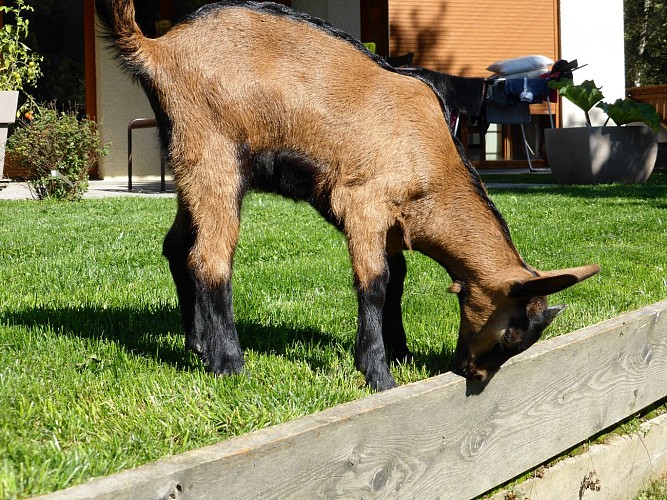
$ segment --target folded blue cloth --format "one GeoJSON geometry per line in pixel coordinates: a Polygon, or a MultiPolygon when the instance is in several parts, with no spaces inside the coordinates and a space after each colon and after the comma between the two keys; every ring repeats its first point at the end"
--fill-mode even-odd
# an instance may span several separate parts
{"type": "Polygon", "coordinates": [[[493,81],[488,99],[493,102],[501,106],[515,106],[522,102],[526,102],[530,104],[537,104],[541,103],[548,98],[549,93],[548,82],[546,79],[532,78],[520,78],[518,79],[501,79],[493,81]]]}
{"type": "Polygon", "coordinates": [[[517,96],[521,102],[527,102],[531,104],[537,104],[541,103],[548,98],[549,89],[547,80],[539,78],[519,78],[517,79],[507,79],[506,89],[508,94],[513,98],[517,96]]]}

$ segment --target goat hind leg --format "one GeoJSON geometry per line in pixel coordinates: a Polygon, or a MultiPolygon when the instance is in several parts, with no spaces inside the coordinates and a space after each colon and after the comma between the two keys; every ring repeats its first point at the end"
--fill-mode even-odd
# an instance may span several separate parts
{"type": "Polygon", "coordinates": [[[215,374],[222,375],[242,373],[244,364],[243,355],[235,326],[232,305],[232,292],[231,279],[225,281],[218,285],[211,286],[205,283],[192,273],[195,291],[193,322],[193,333],[187,339],[186,346],[198,354],[209,370],[215,374]]]}
{"type": "Polygon", "coordinates": [[[166,236],[163,243],[163,256],[167,258],[172,276],[176,287],[183,325],[186,335],[186,346],[196,345],[197,341],[193,337],[193,325],[195,301],[195,284],[190,273],[187,268],[187,260],[194,241],[194,231],[190,215],[187,209],[179,198],[177,213],[173,224],[166,236]]]}
{"type": "Polygon", "coordinates": [[[208,286],[189,265],[189,259],[196,237],[196,230],[193,224],[191,214],[180,198],[176,218],[163,243],[163,254],[168,260],[172,276],[176,287],[186,338],[186,347],[199,355],[210,371],[219,374],[239,373],[243,368],[243,357],[239,344],[233,318],[231,280],[227,279],[217,286],[208,286]]]}
{"type": "Polygon", "coordinates": [[[400,362],[410,361],[412,357],[407,345],[406,336],[402,319],[401,301],[404,288],[404,280],[407,272],[407,268],[405,258],[402,252],[386,256],[389,270],[389,280],[387,284],[385,300],[382,313],[382,334],[388,358],[400,362]]]}

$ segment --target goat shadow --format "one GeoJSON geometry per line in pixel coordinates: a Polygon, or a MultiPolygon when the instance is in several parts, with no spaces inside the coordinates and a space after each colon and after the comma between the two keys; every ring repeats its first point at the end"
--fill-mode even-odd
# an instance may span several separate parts
{"type": "MultiPolygon", "coordinates": [[[[90,304],[82,307],[38,307],[17,311],[5,311],[0,317],[4,324],[29,328],[37,326],[49,327],[59,335],[87,339],[100,339],[113,342],[134,355],[154,359],[160,363],[166,363],[186,371],[203,369],[203,365],[194,354],[185,349],[184,336],[179,307],[164,305],[141,308],[105,307],[98,305],[90,304]],[[182,342],[165,342],[162,338],[169,335],[181,336],[182,342]]],[[[237,318],[236,324],[241,346],[244,350],[250,349],[256,352],[279,356],[307,363],[313,371],[327,368],[326,356],[318,356],[315,348],[311,354],[291,348],[299,343],[324,348],[330,347],[350,352],[350,359],[353,360],[354,339],[355,331],[342,340],[312,328],[299,328],[286,324],[268,326],[237,318]]],[[[419,367],[424,366],[428,375],[432,376],[449,371],[453,362],[453,353],[444,345],[441,351],[413,352],[413,363],[419,367]]]]}

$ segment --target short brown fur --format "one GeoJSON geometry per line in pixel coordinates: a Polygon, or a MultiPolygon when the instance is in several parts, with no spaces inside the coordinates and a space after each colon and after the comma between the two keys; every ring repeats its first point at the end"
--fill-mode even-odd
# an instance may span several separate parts
{"type": "MultiPolygon", "coordinates": [[[[489,350],[518,307],[525,315],[526,301],[512,297],[511,287],[535,279],[540,274],[525,264],[509,238],[506,227],[459,154],[443,116],[442,104],[429,86],[422,81],[387,70],[349,42],[313,24],[284,15],[267,14],[255,8],[227,6],[193,18],[154,40],[143,37],[137,27],[131,1],[114,0],[111,27],[126,67],[141,80],[163,125],[163,138],[179,194],[179,210],[188,212],[196,235],[185,264],[206,289],[213,290],[231,280],[233,254],[237,242],[241,199],[251,184],[253,164],[241,157],[260,152],[287,152],[305,159],[312,176],[312,190],[308,199],[347,235],[356,285],[361,298],[358,349],[364,349],[374,315],[363,308],[382,308],[389,272],[386,258],[408,248],[420,251],[442,264],[457,283],[463,283],[461,336],[463,372],[471,377],[479,350],[489,350]],[[372,297],[379,282],[380,290],[377,300],[372,297]]],[[[394,385],[390,375],[376,377],[358,352],[357,364],[375,388],[383,389],[394,385]]],[[[596,266],[574,271],[578,281],[598,272],[596,266]]],[[[98,9],[109,5],[98,1],[98,9]]]]}

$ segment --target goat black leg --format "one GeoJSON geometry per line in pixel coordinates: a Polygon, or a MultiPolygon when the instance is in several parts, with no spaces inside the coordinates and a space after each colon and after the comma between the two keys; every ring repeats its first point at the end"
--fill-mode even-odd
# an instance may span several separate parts
{"type": "Polygon", "coordinates": [[[385,252],[386,233],[379,232],[374,234],[368,231],[351,231],[350,228],[369,227],[372,222],[366,219],[355,220],[350,217],[346,222],[346,230],[358,299],[358,318],[355,359],[356,368],[364,374],[369,386],[375,390],[381,391],[397,386],[390,372],[386,357],[382,331],[383,313],[389,273],[385,252]]]}
{"type": "Polygon", "coordinates": [[[163,256],[167,258],[172,276],[176,287],[183,325],[187,339],[193,335],[193,325],[195,298],[195,284],[187,268],[187,260],[194,241],[194,230],[192,226],[190,214],[179,201],[179,205],[175,221],[166,236],[163,243],[163,256]]]}
{"type": "Polygon", "coordinates": [[[241,373],[244,365],[243,356],[234,322],[234,318],[232,306],[232,293],[231,280],[215,287],[209,287],[193,275],[195,294],[192,334],[187,337],[186,347],[198,353],[210,372],[221,375],[241,373]]]}
{"type": "Polygon", "coordinates": [[[389,279],[386,290],[386,296],[382,313],[382,333],[388,359],[400,362],[410,361],[411,354],[407,346],[406,336],[402,319],[401,301],[404,288],[404,280],[406,275],[407,269],[405,258],[402,253],[387,256],[387,260],[389,271],[389,279]]]}
{"type": "MultiPolygon", "coordinates": [[[[166,237],[163,246],[163,254],[167,257],[176,287],[186,336],[186,347],[198,354],[208,370],[216,374],[232,374],[242,372],[244,363],[243,356],[234,322],[232,303],[231,268],[231,257],[236,240],[235,236],[229,238],[227,248],[229,273],[218,280],[206,280],[201,277],[201,270],[206,268],[201,265],[202,260],[195,251],[198,245],[205,246],[202,242],[203,229],[194,226],[190,212],[179,199],[179,207],[175,222],[166,237]]],[[[239,225],[232,220],[230,224],[232,229],[228,234],[233,234],[239,225]]],[[[211,255],[219,255],[213,251],[211,255]]],[[[217,221],[211,220],[212,225],[217,221]]]]}
{"type": "Polygon", "coordinates": [[[389,370],[387,362],[382,333],[382,310],[385,299],[387,276],[386,274],[373,279],[366,288],[358,285],[358,301],[359,305],[355,360],[357,369],[364,373],[367,383],[372,389],[380,391],[396,387],[395,381],[389,370]]]}
{"type": "Polygon", "coordinates": [[[169,268],[175,284],[185,333],[185,347],[198,354],[209,370],[218,374],[240,373],[243,369],[243,354],[239,345],[232,307],[232,290],[229,282],[215,288],[210,288],[203,284],[188,268],[187,264],[189,255],[195,240],[195,232],[189,212],[179,203],[176,219],[164,240],[162,252],[169,262],[169,268]]]}

